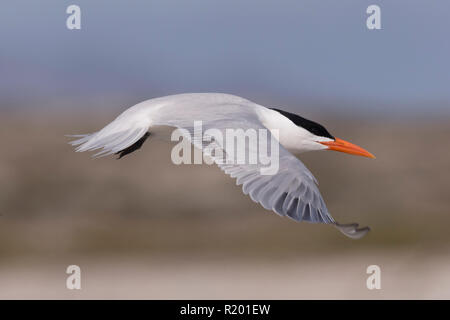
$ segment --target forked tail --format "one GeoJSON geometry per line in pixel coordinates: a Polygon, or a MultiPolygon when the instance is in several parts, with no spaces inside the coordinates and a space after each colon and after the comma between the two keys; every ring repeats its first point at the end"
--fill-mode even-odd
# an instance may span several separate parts
{"type": "Polygon", "coordinates": [[[77,138],[76,140],[69,142],[72,146],[76,146],[76,152],[93,151],[99,151],[92,157],[100,157],[115,154],[120,154],[120,157],[139,149],[149,135],[148,133],[149,123],[145,118],[143,120],[132,117],[124,113],[109,124],[99,131],[91,134],[75,135],[67,135],[70,137],[77,138]]]}

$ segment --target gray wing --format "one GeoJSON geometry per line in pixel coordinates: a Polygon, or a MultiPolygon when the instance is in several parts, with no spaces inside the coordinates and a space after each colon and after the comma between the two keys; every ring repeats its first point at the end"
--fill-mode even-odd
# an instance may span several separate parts
{"type": "Polygon", "coordinates": [[[220,168],[236,180],[237,185],[242,185],[244,194],[249,195],[252,200],[260,204],[265,208],[273,211],[282,216],[286,216],[298,221],[304,221],[316,223],[333,223],[335,222],[329,213],[321,195],[313,179],[309,176],[309,172],[300,161],[290,154],[285,150],[280,150],[280,170],[274,175],[261,175],[258,168],[242,165],[219,164],[220,168]]]}
{"type": "Polygon", "coordinates": [[[204,132],[211,128],[218,130],[222,133],[222,137],[226,137],[226,129],[233,129],[238,139],[242,139],[247,130],[257,130],[261,129],[267,131],[266,147],[261,155],[261,140],[256,144],[245,143],[246,160],[250,158],[252,154],[257,154],[258,163],[254,164],[239,162],[236,152],[232,155],[226,142],[219,139],[209,138],[207,143],[202,139],[193,137],[193,127],[184,127],[189,133],[192,143],[213,159],[216,164],[227,174],[236,179],[237,185],[242,185],[244,194],[249,195],[252,200],[260,204],[266,209],[271,210],[282,216],[286,216],[297,221],[305,221],[315,223],[335,223],[326,206],[317,186],[315,178],[302,162],[280,145],[274,136],[259,121],[248,119],[243,120],[213,121],[203,124],[204,132]],[[268,154],[272,154],[275,144],[278,149],[278,171],[274,174],[262,174],[263,170],[268,165],[259,160],[268,154]],[[227,161],[212,154],[211,149],[216,151],[220,149],[223,154],[235,161],[227,161]]]}
{"type": "MultiPolygon", "coordinates": [[[[143,102],[128,109],[112,122],[99,131],[91,134],[75,136],[77,140],[70,143],[77,147],[76,151],[84,151],[101,150],[96,156],[102,156],[115,153],[129,147],[141,139],[154,126],[162,125],[184,129],[187,136],[195,146],[199,148],[217,164],[224,172],[237,179],[237,184],[243,186],[243,192],[249,195],[253,201],[260,203],[263,207],[280,215],[289,217],[297,221],[333,224],[342,232],[351,238],[359,238],[363,236],[369,231],[368,227],[359,229],[357,224],[341,225],[332,218],[328,211],[312,174],[299,160],[284,148],[259,120],[254,108],[254,104],[242,98],[220,94],[185,94],[154,99],[143,102]],[[194,134],[193,119],[201,120],[203,124],[203,130],[214,129],[226,136],[226,129],[257,130],[262,129],[267,131],[267,141],[265,149],[270,151],[274,145],[278,146],[278,171],[274,174],[262,174],[262,170],[265,166],[262,161],[255,164],[244,163],[237,161],[231,163],[219,158],[215,151],[221,150],[223,154],[230,156],[231,152],[225,143],[211,137],[210,143],[205,146],[205,141],[194,134]]],[[[256,155],[259,161],[261,154],[261,148],[246,144],[245,152],[247,157],[256,155]]],[[[237,155],[235,160],[239,160],[237,155]]]]}
{"type": "MultiPolygon", "coordinates": [[[[238,164],[238,155],[231,155],[235,160],[233,164],[223,160],[224,155],[230,156],[230,150],[223,141],[215,140],[213,136],[206,140],[211,141],[205,145],[204,138],[196,137],[193,133],[193,128],[188,126],[183,127],[187,130],[188,137],[195,146],[201,149],[209,157],[227,174],[236,179],[237,185],[242,185],[244,194],[249,195],[252,200],[260,204],[266,209],[273,211],[281,216],[286,216],[296,221],[304,221],[312,223],[319,223],[332,224],[344,234],[352,239],[360,239],[371,230],[367,227],[359,228],[358,223],[341,224],[334,220],[330,214],[319,191],[316,180],[312,174],[301,161],[284,148],[267,129],[258,120],[243,116],[240,120],[209,121],[203,124],[205,131],[211,128],[221,131],[222,136],[226,136],[226,129],[242,129],[241,134],[250,129],[264,129],[268,134],[267,144],[265,150],[272,151],[273,144],[278,146],[279,170],[274,174],[261,174],[264,164],[260,163],[254,164],[238,164]],[[222,157],[218,157],[210,150],[221,150],[222,157]]],[[[246,143],[246,159],[250,158],[251,153],[260,155],[261,148],[246,143]]]]}

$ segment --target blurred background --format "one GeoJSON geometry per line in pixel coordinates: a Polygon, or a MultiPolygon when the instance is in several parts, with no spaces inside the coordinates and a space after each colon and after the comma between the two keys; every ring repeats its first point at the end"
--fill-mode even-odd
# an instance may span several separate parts
{"type": "Polygon", "coordinates": [[[310,0],[240,0],[63,1],[59,0],[27,1],[4,1],[0,6],[0,298],[138,298],[171,299],[222,298],[311,299],[450,298],[450,198],[449,193],[450,167],[450,40],[450,2],[443,0],[354,1],[310,0]],[[75,153],[64,135],[97,131],[128,107],[147,99],[181,92],[222,92],[240,95],[257,103],[290,111],[323,124],[333,134],[368,149],[378,157],[374,160],[328,152],[306,154],[301,158],[320,182],[320,189],[333,216],[340,222],[358,222],[373,229],[362,240],[350,240],[330,226],[293,222],[263,209],[244,195],[234,181],[214,166],[173,165],[170,160],[170,145],[151,140],[141,150],[118,161],[113,158],[91,159],[90,155],[75,153]],[[81,266],[82,290],[66,290],[66,267],[72,264],[81,266]],[[66,29],[66,8],[73,3],[81,7],[81,30],[66,29]],[[366,289],[366,267],[380,265],[382,290],[366,289]],[[382,30],[368,30],[366,8],[374,3],[380,6],[382,30]]]}

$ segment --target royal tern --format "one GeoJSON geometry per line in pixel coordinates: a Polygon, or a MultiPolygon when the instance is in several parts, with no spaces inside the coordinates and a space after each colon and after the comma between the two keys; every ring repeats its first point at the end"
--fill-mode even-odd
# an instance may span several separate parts
{"type": "MultiPolygon", "coordinates": [[[[340,224],[332,218],[318,189],[317,182],[312,174],[296,156],[303,152],[318,150],[333,150],[366,157],[375,158],[372,154],[360,147],[333,136],[321,125],[292,113],[275,108],[268,108],[234,95],[217,93],[187,93],[151,99],[137,104],[126,110],[101,130],[91,134],[75,135],[77,139],[70,142],[78,152],[99,150],[94,157],[117,154],[120,158],[140,148],[148,137],[159,137],[167,139],[167,131],[160,128],[183,129],[190,142],[209,156],[224,172],[237,179],[237,185],[242,185],[244,193],[249,195],[252,200],[282,216],[286,216],[298,221],[329,224],[333,225],[350,238],[361,238],[369,231],[368,227],[358,228],[358,224],[340,224]],[[261,170],[262,162],[250,163],[235,161],[221,161],[214,152],[206,151],[204,142],[195,135],[194,122],[201,121],[203,130],[215,130],[225,135],[226,130],[232,129],[243,134],[248,130],[264,130],[268,132],[270,142],[276,141],[278,168],[274,174],[263,174],[261,170]]],[[[227,156],[235,151],[229,151],[229,145],[220,140],[208,139],[209,143],[214,144],[214,150],[222,150],[227,156]]],[[[261,144],[257,147],[246,144],[244,148],[247,155],[261,152],[261,144]]]]}

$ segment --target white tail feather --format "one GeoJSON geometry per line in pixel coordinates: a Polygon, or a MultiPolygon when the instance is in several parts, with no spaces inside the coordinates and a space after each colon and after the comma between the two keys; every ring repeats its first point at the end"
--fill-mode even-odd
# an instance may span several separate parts
{"type": "Polygon", "coordinates": [[[91,134],[73,135],[69,135],[69,137],[79,138],[68,143],[76,147],[76,152],[80,152],[101,150],[92,156],[95,157],[101,157],[114,154],[132,145],[145,135],[149,127],[149,121],[146,119],[138,119],[136,114],[123,114],[99,131],[91,134]]]}

